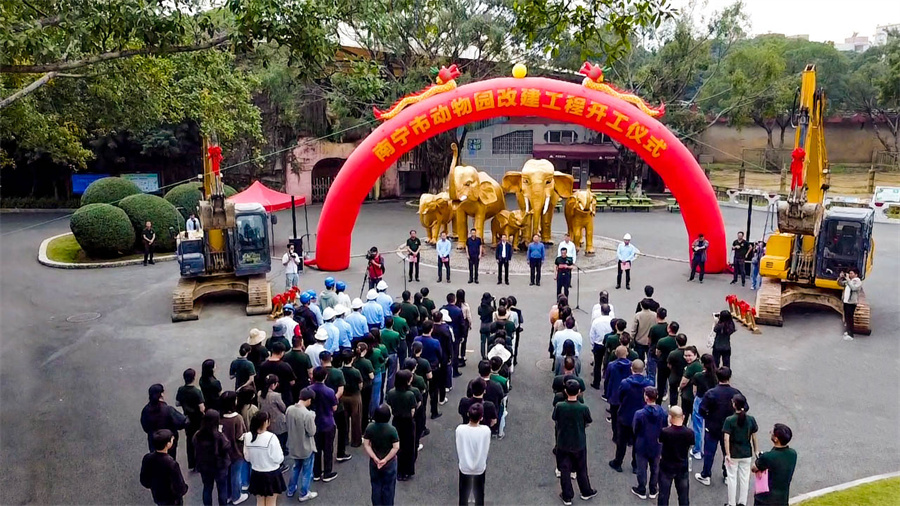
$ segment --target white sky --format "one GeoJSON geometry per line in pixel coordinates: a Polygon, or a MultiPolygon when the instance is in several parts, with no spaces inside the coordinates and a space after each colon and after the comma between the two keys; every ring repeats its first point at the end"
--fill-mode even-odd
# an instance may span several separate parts
{"type": "MultiPolygon", "coordinates": [[[[752,35],[770,33],[781,33],[787,35],[808,34],[813,41],[829,41],[842,42],[856,31],[862,36],[873,36],[877,25],[900,23],[900,1],[896,0],[744,0],[745,7],[750,19],[752,35]]],[[[706,1],[706,8],[699,11],[704,13],[719,10],[733,3],[733,0],[696,0],[700,2],[706,1]]],[[[673,0],[673,5],[680,8],[688,4],[691,0],[673,0]]]]}

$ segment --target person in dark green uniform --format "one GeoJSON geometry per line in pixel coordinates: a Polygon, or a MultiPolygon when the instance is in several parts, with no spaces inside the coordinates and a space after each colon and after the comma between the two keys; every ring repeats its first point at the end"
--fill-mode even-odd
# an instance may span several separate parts
{"type": "Polygon", "coordinates": [[[186,443],[187,445],[188,466],[189,470],[194,470],[195,466],[195,454],[193,441],[194,435],[199,430],[205,409],[202,391],[195,385],[196,371],[191,368],[187,368],[183,373],[184,385],[178,388],[176,395],[176,406],[182,407],[183,413],[187,417],[188,423],[185,428],[186,443]]]}
{"type": "Polygon", "coordinates": [[[373,505],[383,506],[392,506],[394,502],[398,465],[396,457],[400,448],[398,431],[390,424],[391,414],[390,406],[382,405],[375,411],[373,423],[367,427],[363,438],[366,452],[370,460],[369,465],[369,472],[372,491],[371,500],[373,505]]]}
{"type": "Polygon", "coordinates": [[[371,402],[372,395],[373,381],[375,375],[374,371],[374,367],[369,357],[369,349],[367,343],[361,342],[356,344],[356,358],[353,363],[354,367],[359,371],[363,381],[363,386],[361,390],[362,412],[360,418],[363,427],[367,426],[370,418],[369,413],[369,406],[371,402]]]}
{"type": "Polygon", "coordinates": [[[349,425],[350,443],[351,447],[358,447],[362,445],[362,421],[361,416],[362,408],[361,391],[363,384],[362,376],[359,370],[354,367],[355,358],[353,351],[347,349],[341,350],[342,364],[341,371],[344,377],[345,382],[343,395],[340,400],[346,414],[346,420],[349,425]]]}
{"type": "Polygon", "coordinates": [[[401,340],[400,334],[393,329],[394,321],[392,315],[384,317],[385,327],[380,330],[381,343],[385,348],[387,352],[387,362],[385,368],[385,389],[390,390],[394,385],[394,377],[398,369],[398,351],[400,346],[401,340]]]}
{"type": "Polygon", "coordinates": [[[403,370],[396,375],[394,388],[389,391],[384,402],[389,405],[393,413],[393,424],[399,436],[398,471],[398,481],[408,481],[415,473],[416,449],[415,442],[415,425],[414,416],[419,404],[416,394],[410,386],[412,375],[411,371],[403,370]]]}
{"type": "Polygon", "coordinates": [[[156,235],[151,222],[147,221],[141,234],[144,252],[143,265],[146,266],[149,258],[149,264],[154,264],[153,255],[154,244],[156,239],[156,235]]]}
{"type": "Polygon", "coordinates": [[[666,326],[667,335],[659,340],[656,346],[656,357],[658,365],[657,372],[657,383],[659,391],[657,402],[659,405],[666,399],[669,380],[668,357],[671,352],[678,348],[676,337],[680,328],[679,324],[673,321],[666,326]]]}
{"type": "Polygon", "coordinates": [[[657,323],[652,326],[649,331],[649,348],[647,356],[647,376],[656,382],[658,375],[658,362],[656,354],[656,348],[660,340],[668,335],[668,323],[665,321],[667,317],[667,309],[660,307],[656,309],[656,318],[657,323]]]}
{"type": "Polygon", "coordinates": [[[327,374],[324,384],[334,392],[338,402],[337,408],[334,412],[334,418],[336,426],[336,442],[337,450],[335,460],[339,462],[350,460],[351,456],[346,451],[349,433],[349,426],[347,420],[347,413],[342,402],[342,398],[345,393],[346,380],[340,368],[333,367],[333,358],[330,352],[324,350],[320,355],[321,366],[325,368],[327,374]]]}
{"type": "Polygon", "coordinates": [[[410,336],[410,328],[406,319],[400,315],[401,308],[401,304],[394,302],[391,307],[393,323],[391,328],[400,335],[400,344],[398,348],[398,363],[402,366],[408,356],[409,344],[415,336],[410,336]]]}
{"type": "Polygon", "coordinates": [[[419,290],[422,296],[422,304],[428,311],[429,315],[433,313],[436,307],[435,303],[431,299],[427,298],[430,292],[427,287],[423,287],[419,290]]]}
{"type": "Polygon", "coordinates": [[[552,418],[556,425],[556,439],[555,444],[557,468],[560,472],[561,499],[565,505],[571,505],[574,497],[574,491],[571,481],[571,474],[575,472],[582,499],[587,500],[595,496],[598,492],[591,487],[587,466],[586,427],[593,421],[589,408],[578,400],[578,396],[581,391],[581,385],[576,380],[567,380],[565,389],[567,397],[566,401],[559,403],[554,407],[552,418]]]}
{"type": "Polygon", "coordinates": [[[679,385],[679,389],[681,401],[681,406],[685,416],[685,423],[687,424],[689,420],[689,413],[693,412],[694,393],[691,381],[694,375],[703,372],[702,364],[699,360],[699,352],[695,346],[687,346],[684,350],[683,354],[685,362],[685,367],[679,385]]]}
{"type": "MultiPolygon", "coordinates": [[[[669,400],[670,406],[679,405],[679,386],[684,373],[684,370],[687,365],[684,356],[684,349],[687,343],[687,336],[683,334],[679,334],[674,337],[678,348],[668,354],[667,363],[669,371],[668,383],[669,393],[669,400]]],[[[687,420],[687,413],[685,413],[685,420],[687,420]]]]}
{"type": "Polygon", "coordinates": [[[792,438],[792,431],[787,425],[776,423],[771,433],[771,440],[774,446],[771,450],[759,456],[751,469],[754,472],[768,471],[769,492],[754,495],[754,501],[755,505],[767,505],[788,506],[790,494],[790,486],[796,466],[798,456],[796,451],[788,446],[792,438]]]}
{"type": "Polygon", "coordinates": [[[410,230],[409,237],[406,242],[407,254],[407,259],[409,264],[408,281],[412,283],[414,276],[417,283],[419,280],[419,265],[421,241],[417,236],[416,230],[410,230]]]}
{"type": "Polygon", "coordinates": [[[419,319],[419,310],[417,306],[411,302],[411,294],[408,290],[402,291],[399,315],[405,320],[409,327],[407,342],[408,346],[411,346],[412,341],[418,335],[419,319]]]}

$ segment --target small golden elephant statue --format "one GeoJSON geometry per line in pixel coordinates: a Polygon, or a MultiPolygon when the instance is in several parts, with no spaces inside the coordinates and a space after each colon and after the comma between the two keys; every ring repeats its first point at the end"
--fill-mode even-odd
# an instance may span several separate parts
{"type": "Polygon", "coordinates": [[[439,238],[441,232],[449,232],[449,225],[453,217],[453,206],[448,192],[442,192],[437,194],[423,193],[420,198],[418,214],[422,225],[426,230],[426,234],[425,243],[434,245],[439,238]]]}
{"type": "Polygon", "coordinates": [[[502,210],[493,217],[491,224],[491,230],[493,238],[493,243],[496,247],[502,234],[506,234],[509,242],[512,244],[515,251],[519,251],[519,244],[525,240],[525,233],[527,233],[531,225],[532,213],[526,213],[522,210],[508,211],[510,210],[502,210]]]}
{"type": "Polygon", "coordinates": [[[577,248],[581,247],[583,238],[585,242],[585,255],[594,255],[595,251],[593,243],[594,218],[596,214],[596,202],[594,194],[589,190],[580,190],[573,193],[571,197],[566,200],[564,211],[568,232],[577,248]]]}

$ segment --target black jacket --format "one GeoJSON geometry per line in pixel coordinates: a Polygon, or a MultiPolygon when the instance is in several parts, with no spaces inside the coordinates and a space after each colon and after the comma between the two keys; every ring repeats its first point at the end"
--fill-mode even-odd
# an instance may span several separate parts
{"type": "MultiPolygon", "coordinates": [[[[732,400],[734,396],[741,393],[739,390],[729,385],[724,385],[720,384],[710,389],[704,394],[699,407],[699,412],[704,419],[706,428],[714,437],[721,437],[723,425],[726,418],[734,414],[732,400]]],[[[749,409],[749,402],[746,407],[749,409]]]]}
{"type": "Polygon", "coordinates": [[[188,487],[184,481],[182,473],[178,464],[172,457],[167,454],[154,451],[143,456],[140,474],[140,482],[142,486],[151,490],[153,501],[159,505],[169,505],[180,504],[181,498],[187,493],[188,487]]]}
{"type": "Polygon", "coordinates": [[[194,434],[193,442],[196,460],[196,469],[201,472],[208,472],[221,471],[227,469],[231,463],[230,456],[229,456],[231,445],[225,435],[217,430],[213,432],[213,438],[211,439],[200,437],[201,433],[194,434]]]}
{"type": "Polygon", "coordinates": [[[501,254],[505,248],[505,256],[504,261],[509,262],[512,257],[512,244],[508,242],[504,244],[501,242],[497,244],[495,252],[495,257],[497,261],[501,261],[501,254]]]}
{"type": "Polygon", "coordinates": [[[152,406],[148,403],[143,409],[141,415],[141,425],[148,437],[149,448],[153,451],[152,438],[154,432],[161,429],[167,429],[173,432],[177,444],[178,438],[178,431],[184,429],[187,425],[187,418],[173,407],[163,402],[156,406],[152,406]]]}
{"type": "Polygon", "coordinates": [[[442,363],[445,364],[450,362],[451,352],[453,348],[452,343],[453,339],[450,327],[450,325],[446,323],[438,323],[433,326],[432,336],[439,341],[442,353],[442,363]]]}

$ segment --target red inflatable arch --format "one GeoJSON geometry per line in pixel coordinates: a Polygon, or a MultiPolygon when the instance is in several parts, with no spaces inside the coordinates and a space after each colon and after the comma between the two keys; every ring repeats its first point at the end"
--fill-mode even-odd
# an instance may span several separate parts
{"type": "MultiPolygon", "coordinates": [[[[434,135],[473,122],[499,116],[537,116],[557,121],[579,124],[605,134],[634,151],[658,173],[679,203],[690,241],[703,232],[710,243],[706,267],[708,272],[722,272],[727,265],[724,223],[715,194],[703,171],[687,148],[662,124],[630,103],[605,93],[576,84],[547,78],[518,78],[508,77],[475,82],[430,97],[409,106],[381,125],[364,140],[347,159],[328,192],[317,228],[316,258],[310,264],[328,272],[349,268],[351,235],[363,201],[377,179],[401,156],[434,135]]],[[[639,229],[631,232],[638,244],[651,242],[639,229]]]]}

